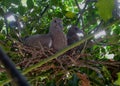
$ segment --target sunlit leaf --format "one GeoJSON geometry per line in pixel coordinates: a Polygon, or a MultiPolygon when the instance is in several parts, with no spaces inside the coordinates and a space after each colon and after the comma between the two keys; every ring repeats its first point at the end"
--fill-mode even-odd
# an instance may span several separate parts
{"type": "Polygon", "coordinates": [[[120,71],[118,74],[117,72],[118,78],[114,83],[116,85],[120,85],[120,71]]]}
{"type": "Polygon", "coordinates": [[[75,17],[75,13],[69,11],[64,15],[68,18],[74,18],[75,17]]]}
{"type": "Polygon", "coordinates": [[[112,17],[112,14],[114,6],[114,0],[98,0],[97,4],[96,5],[97,9],[98,7],[98,13],[104,21],[106,21],[112,17]]]}

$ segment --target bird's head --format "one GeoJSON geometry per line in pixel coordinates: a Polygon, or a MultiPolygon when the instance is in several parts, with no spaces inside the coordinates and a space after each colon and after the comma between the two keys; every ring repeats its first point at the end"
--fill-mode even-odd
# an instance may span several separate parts
{"type": "Polygon", "coordinates": [[[53,19],[52,19],[50,27],[50,29],[56,29],[63,30],[63,26],[62,21],[60,18],[55,18],[53,19]]]}

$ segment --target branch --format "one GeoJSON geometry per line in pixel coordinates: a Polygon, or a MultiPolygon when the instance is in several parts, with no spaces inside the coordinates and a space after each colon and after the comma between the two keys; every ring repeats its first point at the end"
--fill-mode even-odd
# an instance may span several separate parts
{"type": "MultiPolygon", "coordinates": [[[[49,8],[49,3],[46,7],[45,6],[41,12],[40,11],[39,17],[33,18],[28,20],[27,22],[30,21],[40,20],[45,13],[49,8]]],[[[34,29],[32,28],[36,26],[37,25],[33,26],[32,26],[30,30],[31,31],[34,29]]]]}
{"type": "Polygon", "coordinates": [[[12,81],[15,81],[11,84],[22,86],[29,86],[29,85],[26,80],[20,73],[16,68],[15,66],[8,56],[3,52],[1,48],[0,49],[0,60],[1,62],[4,66],[8,75],[11,77],[12,81]]]}
{"type": "Polygon", "coordinates": [[[49,6],[48,4],[40,14],[40,17],[42,17],[44,13],[48,10],[49,6]]]}
{"type": "Polygon", "coordinates": [[[75,2],[79,10],[79,16],[76,22],[76,24],[77,26],[81,18],[83,24],[82,16],[85,11],[86,6],[87,8],[88,0],[86,0],[84,7],[82,10],[80,8],[77,0],[75,0],[75,2]]]}

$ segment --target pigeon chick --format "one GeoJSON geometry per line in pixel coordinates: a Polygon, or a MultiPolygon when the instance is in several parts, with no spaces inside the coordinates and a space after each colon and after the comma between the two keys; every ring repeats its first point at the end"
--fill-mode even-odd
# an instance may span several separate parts
{"type": "Polygon", "coordinates": [[[67,46],[67,40],[66,36],[63,32],[63,28],[62,21],[60,18],[54,18],[51,22],[48,34],[39,34],[28,37],[25,39],[25,44],[29,46],[36,47],[46,47],[51,48],[51,47],[55,49],[55,50],[59,50],[62,49],[67,46]]]}
{"type": "Polygon", "coordinates": [[[68,31],[67,35],[67,39],[68,45],[70,45],[80,40],[84,37],[83,31],[81,30],[76,26],[72,26],[68,31]]]}
{"type": "Polygon", "coordinates": [[[35,34],[37,35],[30,36],[25,39],[25,45],[31,46],[32,47],[36,47],[40,48],[45,47],[50,48],[52,45],[52,40],[49,34],[35,34]]]}
{"type": "Polygon", "coordinates": [[[66,36],[63,31],[63,27],[62,20],[59,18],[54,18],[52,21],[49,29],[49,33],[52,39],[52,47],[56,50],[60,50],[67,46],[67,40],[66,36]]]}

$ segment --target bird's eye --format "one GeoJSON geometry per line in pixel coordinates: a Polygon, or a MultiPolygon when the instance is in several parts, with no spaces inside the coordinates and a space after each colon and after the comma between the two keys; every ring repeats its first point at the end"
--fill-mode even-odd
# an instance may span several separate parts
{"type": "Polygon", "coordinates": [[[78,30],[78,28],[75,28],[75,30],[78,30]]]}
{"type": "Polygon", "coordinates": [[[54,20],[55,23],[58,21],[54,20]]]}

